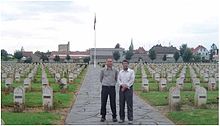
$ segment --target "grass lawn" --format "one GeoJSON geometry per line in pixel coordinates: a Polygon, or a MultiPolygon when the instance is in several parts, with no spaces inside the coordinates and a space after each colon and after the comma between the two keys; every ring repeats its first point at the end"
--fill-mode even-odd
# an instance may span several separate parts
{"type": "MultiPolygon", "coordinates": [[[[62,94],[58,92],[59,93],[54,93],[54,105],[56,108],[60,108],[69,107],[70,104],[73,99],[73,95],[75,94],[72,93],[62,94]]],[[[42,96],[41,92],[27,92],[25,95],[25,106],[28,107],[38,107],[42,106],[42,96]]],[[[1,95],[2,99],[1,97],[1,103],[2,105],[12,107],[13,105],[13,93],[11,93],[7,95],[3,94],[1,95]]]]}
{"type": "Polygon", "coordinates": [[[168,117],[177,124],[182,125],[180,124],[195,125],[218,125],[219,120],[218,119],[218,110],[214,109],[195,109],[191,111],[186,111],[170,112],[168,115],[168,117]]]}
{"type": "Polygon", "coordinates": [[[32,112],[24,113],[26,112],[22,113],[5,112],[2,112],[1,114],[3,121],[4,119],[5,124],[10,125],[34,125],[32,124],[39,125],[45,125],[56,124],[53,122],[58,122],[56,121],[61,119],[59,118],[61,118],[59,114],[56,114],[48,112],[44,112],[30,113],[32,112]]]}

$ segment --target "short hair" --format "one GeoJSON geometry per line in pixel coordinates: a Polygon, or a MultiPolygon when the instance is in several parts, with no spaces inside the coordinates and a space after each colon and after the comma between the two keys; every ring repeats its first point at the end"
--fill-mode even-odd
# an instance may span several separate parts
{"type": "Polygon", "coordinates": [[[113,58],[112,57],[108,57],[107,56],[106,61],[109,59],[113,60],[113,58]]]}
{"type": "Polygon", "coordinates": [[[125,59],[126,60],[121,61],[123,62],[121,63],[126,62],[129,64],[129,61],[125,59]]]}

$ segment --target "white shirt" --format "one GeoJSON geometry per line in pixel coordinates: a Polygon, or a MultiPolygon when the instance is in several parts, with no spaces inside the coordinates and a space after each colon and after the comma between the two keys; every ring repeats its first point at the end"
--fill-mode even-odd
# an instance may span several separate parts
{"type": "Polygon", "coordinates": [[[134,83],[135,75],[133,70],[128,68],[128,70],[127,71],[123,70],[120,71],[118,77],[118,82],[120,87],[122,84],[126,84],[128,86],[129,90],[130,88],[133,84],[134,83]]]}

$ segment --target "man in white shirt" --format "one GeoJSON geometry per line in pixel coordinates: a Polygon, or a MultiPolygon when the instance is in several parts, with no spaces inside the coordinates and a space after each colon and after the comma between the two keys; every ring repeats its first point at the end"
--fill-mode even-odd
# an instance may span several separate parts
{"type": "Polygon", "coordinates": [[[129,62],[127,60],[123,60],[122,64],[123,66],[123,70],[120,71],[118,77],[118,82],[120,87],[119,94],[119,103],[120,109],[119,111],[120,119],[119,123],[123,123],[125,119],[125,100],[127,104],[127,113],[128,113],[127,117],[130,125],[131,124],[133,123],[133,85],[135,77],[134,71],[132,69],[128,68],[129,62]]]}

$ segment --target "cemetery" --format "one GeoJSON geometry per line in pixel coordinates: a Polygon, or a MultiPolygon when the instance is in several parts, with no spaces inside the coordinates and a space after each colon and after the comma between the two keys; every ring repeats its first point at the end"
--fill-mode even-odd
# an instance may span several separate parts
{"type": "MultiPolygon", "coordinates": [[[[83,64],[67,63],[46,63],[42,64],[6,63],[2,65],[1,93],[2,97],[1,103],[2,107],[2,118],[6,124],[64,124],[66,118],[75,100],[81,85],[87,72],[87,65],[83,64]]],[[[218,124],[219,85],[218,74],[218,67],[216,64],[206,63],[164,63],[160,64],[148,63],[148,64],[140,62],[141,63],[130,63],[129,67],[135,70],[134,94],[136,95],[155,108],[163,115],[176,124],[218,124]]],[[[121,63],[114,63],[114,66],[118,71],[122,69],[121,63]]],[[[100,68],[104,66],[104,64],[99,63],[100,68]]]]}
{"type": "Polygon", "coordinates": [[[147,64],[140,63],[135,67],[137,67],[136,76],[134,87],[135,93],[139,96],[149,104],[156,108],[163,114],[171,120],[176,124],[198,124],[207,124],[211,125],[218,124],[218,114],[219,110],[218,106],[219,102],[219,82],[218,78],[219,70],[218,65],[209,63],[183,63],[179,64],[175,63],[166,64],[168,63],[159,64],[155,64],[151,63],[147,64]],[[147,81],[148,85],[147,88],[144,86],[147,81]]]}
{"type": "Polygon", "coordinates": [[[83,82],[87,69],[87,64],[65,63],[52,63],[36,64],[14,63],[2,63],[2,67],[1,70],[2,74],[1,85],[1,107],[2,119],[5,124],[21,125],[26,124],[36,124],[34,125],[42,124],[63,124],[65,118],[75,99],[82,82],[83,82]],[[60,78],[57,78],[56,74],[60,74],[60,78]],[[72,73],[78,73],[75,75],[72,73]],[[72,81],[67,81],[69,79],[72,81]]]}

